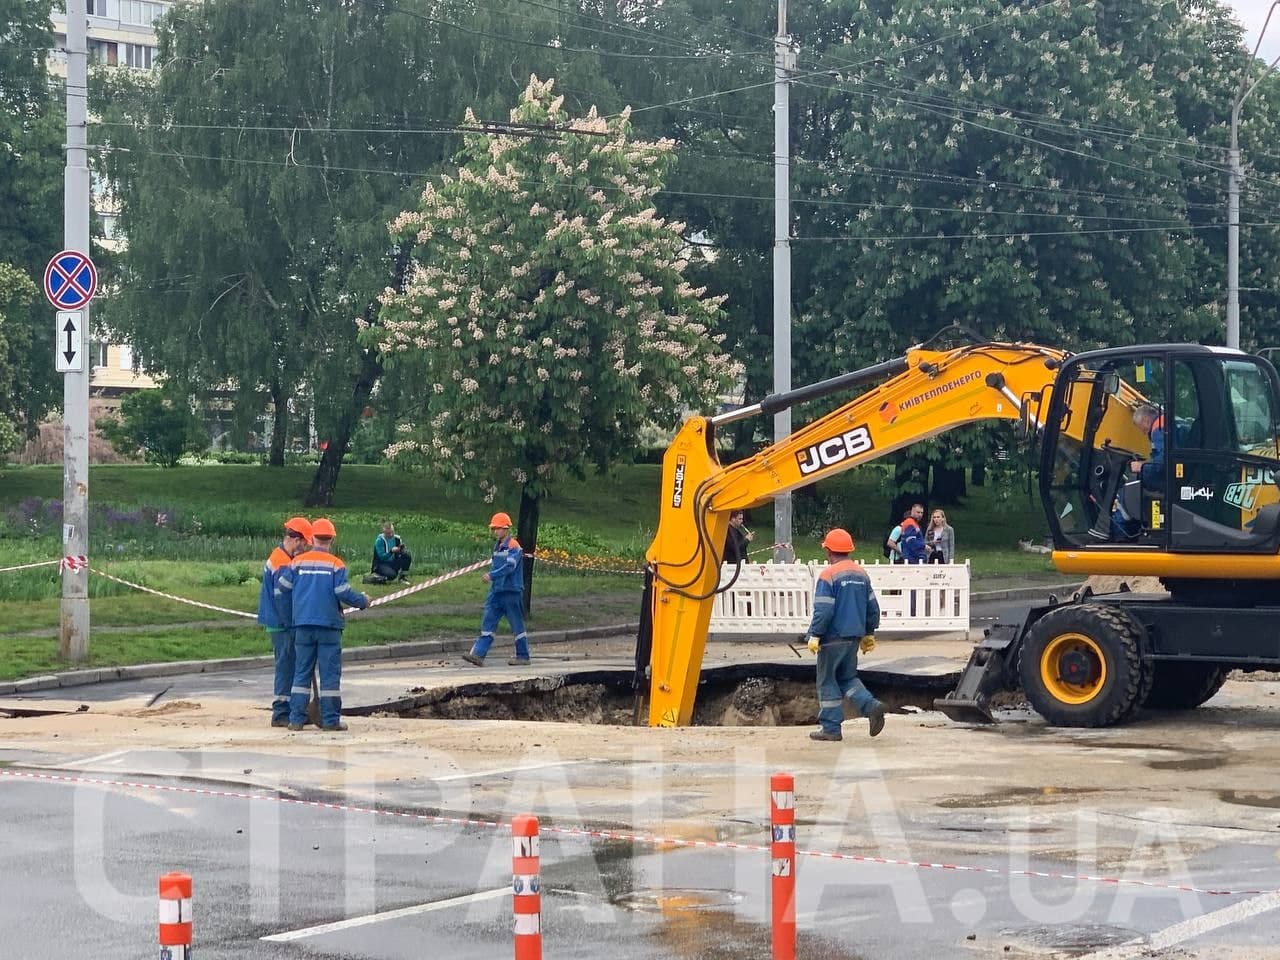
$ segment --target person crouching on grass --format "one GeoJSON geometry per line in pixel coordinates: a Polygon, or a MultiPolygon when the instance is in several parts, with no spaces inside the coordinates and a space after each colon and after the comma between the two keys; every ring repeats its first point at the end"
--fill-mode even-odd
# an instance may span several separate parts
{"type": "Polygon", "coordinates": [[[295,669],[295,655],[292,605],[288,597],[282,596],[277,589],[278,579],[288,568],[294,558],[306,550],[311,541],[312,527],[309,521],[301,517],[293,517],[285,522],[283,540],[269,555],[263,570],[257,622],[265,628],[272,643],[274,659],[274,678],[271,726],[276,727],[288,726],[290,695],[295,669]]]}
{"type": "Polygon", "coordinates": [[[369,597],[350,586],[344,562],[330,551],[337,532],[330,520],[321,517],[312,524],[314,548],[295,558],[288,569],[278,580],[278,591],[291,595],[296,662],[290,701],[289,730],[301,731],[305,721],[312,674],[318,663],[321,729],[325,731],[345,731],[348,725],[341,720],[341,641],[344,624],[342,604],[362,609],[369,605],[369,597]]]}

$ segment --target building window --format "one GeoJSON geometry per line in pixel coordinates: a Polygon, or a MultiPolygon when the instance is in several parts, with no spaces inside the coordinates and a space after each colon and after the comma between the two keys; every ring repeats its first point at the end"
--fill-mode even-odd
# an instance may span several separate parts
{"type": "Polygon", "coordinates": [[[124,44],[125,50],[126,62],[129,67],[137,69],[152,69],[155,47],[137,44],[124,44]]]}
{"type": "Polygon", "coordinates": [[[117,216],[114,214],[101,214],[101,221],[103,238],[109,240],[115,240],[118,236],[118,227],[117,216]]]}
{"type": "Polygon", "coordinates": [[[108,350],[108,343],[100,341],[93,343],[92,350],[93,361],[92,365],[94,369],[107,367],[108,362],[107,352],[108,350]]]}
{"type": "Polygon", "coordinates": [[[120,0],[119,7],[119,19],[122,24],[145,26],[151,26],[155,20],[164,14],[166,9],[164,4],[147,0],[120,0]]]}
{"type": "Polygon", "coordinates": [[[133,352],[131,346],[123,345],[119,349],[119,368],[123,371],[132,371],[133,367],[133,352]]]}
{"type": "Polygon", "coordinates": [[[88,43],[88,49],[89,59],[95,63],[111,65],[118,65],[118,46],[115,42],[89,38],[88,43]]]}
{"type": "Polygon", "coordinates": [[[88,16],[108,17],[107,4],[107,0],[86,0],[86,12],[88,16]]]}

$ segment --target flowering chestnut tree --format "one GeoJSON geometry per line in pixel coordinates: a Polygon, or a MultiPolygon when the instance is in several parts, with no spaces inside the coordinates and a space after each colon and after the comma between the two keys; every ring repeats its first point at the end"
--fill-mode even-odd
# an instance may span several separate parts
{"type": "Polygon", "coordinates": [[[482,493],[487,502],[514,485],[521,489],[519,536],[527,552],[536,549],[539,504],[560,477],[602,470],[632,453],[644,423],[676,424],[684,409],[704,407],[740,373],[740,365],[720,349],[723,299],[689,283],[685,224],[661,218],[652,204],[675,157],[673,142],[633,140],[628,116],[570,118],[550,82],[533,77],[510,116],[513,132],[466,135],[456,174],[425,188],[418,208],[400,214],[389,227],[396,243],[413,243],[415,254],[403,291],[385,290],[379,324],[366,326],[360,335],[383,352],[389,377],[406,378],[420,396],[420,412],[386,451],[391,459],[424,467],[454,488],[482,493]]]}

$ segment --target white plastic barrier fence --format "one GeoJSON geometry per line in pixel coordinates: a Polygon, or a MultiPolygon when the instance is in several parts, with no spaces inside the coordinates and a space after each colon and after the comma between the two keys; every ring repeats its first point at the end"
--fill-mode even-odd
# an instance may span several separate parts
{"type": "MultiPolygon", "coordinates": [[[[970,569],[968,563],[911,565],[877,563],[863,564],[873,584],[881,610],[881,620],[877,633],[969,631],[970,625],[970,569]]],[[[711,633],[803,633],[811,621],[814,586],[826,563],[744,564],[733,587],[716,597],[710,627],[711,633]]],[[[723,566],[722,584],[733,578],[734,565],[723,566]]]]}

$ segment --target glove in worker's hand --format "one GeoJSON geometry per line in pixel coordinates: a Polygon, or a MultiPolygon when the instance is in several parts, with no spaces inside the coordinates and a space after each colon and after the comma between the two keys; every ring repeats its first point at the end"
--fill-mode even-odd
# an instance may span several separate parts
{"type": "Polygon", "coordinates": [[[813,635],[807,636],[806,644],[807,648],[812,654],[817,655],[820,645],[820,637],[813,635]]]}
{"type": "Polygon", "coordinates": [[[875,650],[876,642],[874,635],[868,634],[861,639],[859,646],[860,652],[865,654],[875,650]]]}

